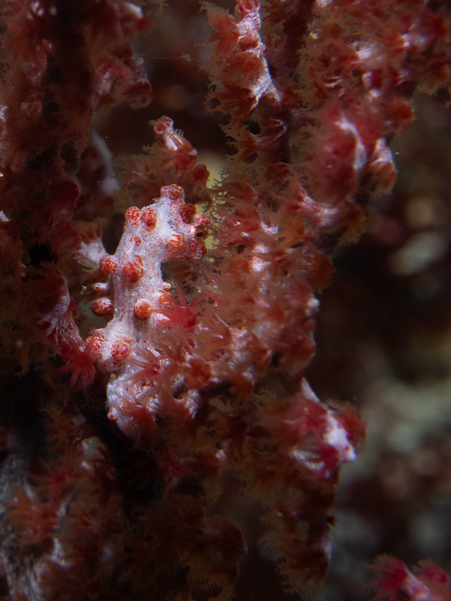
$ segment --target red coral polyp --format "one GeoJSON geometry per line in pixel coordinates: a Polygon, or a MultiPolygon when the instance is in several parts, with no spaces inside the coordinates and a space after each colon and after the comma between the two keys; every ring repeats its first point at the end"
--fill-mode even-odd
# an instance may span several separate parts
{"type": "Polygon", "coordinates": [[[134,283],[138,281],[142,276],[144,271],[143,262],[140,256],[136,256],[130,260],[124,263],[122,269],[123,274],[128,278],[130,282],[134,283]]]}
{"type": "Polygon", "coordinates": [[[104,256],[100,261],[99,265],[100,269],[105,275],[109,275],[114,274],[118,266],[118,263],[116,258],[112,256],[104,256]]]}

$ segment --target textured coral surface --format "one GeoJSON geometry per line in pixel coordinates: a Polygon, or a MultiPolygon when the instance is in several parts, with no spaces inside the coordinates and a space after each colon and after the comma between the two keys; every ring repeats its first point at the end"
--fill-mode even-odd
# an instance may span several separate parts
{"type": "MultiPolygon", "coordinates": [[[[0,5],[2,56],[0,74],[0,325],[2,334],[0,520],[1,594],[8,600],[173,600],[251,598],[275,599],[291,592],[316,592],[327,572],[332,552],[333,504],[342,464],[355,461],[365,437],[365,424],[349,400],[360,391],[363,410],[376,404],[374,391],[352,375],[358,360],[367,367],[368,382],[377,382],[362,323],[368,307],[354,280],[334,297],[349,309],[348,343],[322,295],[333,274],[332,256],[345,263],[344,243],[356,242],[364,230],[370,205],[379,207],[397,179],[390,143],[414,120],[414,91],[436,92],[448,86],[450,54],[447,5],[439,1],[284,0],[241,0],[213,4],[173,0],[140,6],[121,0],[7,0],[0,5]],[[325,342],[314,363],[316,322],[322,298],[327,309],[317,337],[325,342]],[[339,331],[341,350],[338,360],[326,335],[339,331]]],[[[413,290],[434,289],[434,280],[414,280],[423,269],[446,254],[445,233],[419,231],[410,237],[402,221],[381,211],[370,220],[369,235],[392,250],[387,262],[393,277],[412,277],[413,290]]],[[[425,561],[411,573],[400,559],[415,563],[419,557],[381,558],[375,563],[377,596],[381,599],[447,599],[448,576],[435,563],[425,561]]],[[[418,198],[405,219],[412,231],[425,221],[438,229],[441,201],[418,198]]],[[[346,585],[356,576],[348,566],[341,572],[333,567],[324,595],[351,599],[346,585]]],[[[395,199],[396,207],[408,207],[416,198],[395,199]]],[[[380,544],[373,553],[390,552],[380,544]]]]}

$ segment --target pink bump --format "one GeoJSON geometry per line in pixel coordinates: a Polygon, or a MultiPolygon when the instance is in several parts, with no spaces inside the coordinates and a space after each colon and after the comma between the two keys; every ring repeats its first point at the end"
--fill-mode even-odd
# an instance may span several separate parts
{"type": "Polygon", "coordinates": [[[142,275],[144,270],[143,265],[142,258],[136,255],[133,259],[124,263],[122,270],[124,274],[131,282],[137,282],[142,275]]]}
{"type": "Polygon", "coordinates": [[[179,249],[184,243],[184,239],[181,235],[177,234],[173,234],[167,244],[167,249],[170,251],[179,249]]]}
{"type": "Polygon", "coordinates": [[[96,283],[92,285],[92,287],[94,290],[96,292],[104,294],[107,292],[108,284],[104,283],[96,283]]]}
{"type": "Polygon", "coordinates": [[[126,337],[115,342],[112,346],[111,354],[114,364],[120,364],[123,360],[127,358],[130,353],[131,347],[131,337],[126,337]]]}
{"type": "Polygon", "coordinates": [[[185,223],[190,224],[194,215],[196,212],[195,206],[191,204],[184,204],[180,209],[180,214],[182,219],[185,223]]]}
{"type": "Polygon", "coordinates": [[[93,335],[88,337],[85,342],[85,348],[89,355],[94,357],[99,356],[100,351],[104,340],[104,336],[101,332],[97,331],[93,335]]]}
{"type": "Polygon", "coordinates": [[[126,220],[130,223],[135,225],[139,222],[141,214],[141,211],[136,207],[133,206],[128,208],[125,214],[125,216],[126,220]]]}
{"type": "Polygon", "coordinates": [[[116,270],[118,266],[118,262],[116,258],[110,255],[107,255],[100,259],[99,265],[101,272],[107,275],[112,275],[116,270]]]}
{"type": "Polygon", "coordinates": [[[157,216],[154,210],[150,208],[147,208],[142,211],[142,220],[148,229],[154,229],[157,223],[157,216]]]}
{"type": "Polygon", "coordinates": [[[134,314],[137,318],[141,320],[145,320],[149,317],[152,312],[153,308],[149,300],[144,298],[141,298],[136,301],[134,308],[134,314]]]}
{"type": "Polygon", "coordinates": [[[184,189],[179,186],[175,184],[171,185],[167,186],[161,188],[161,192],[162,196],[167,196],[171,201],[180,200],[184,200],[184,189]]]}
{"type": "Polygon", "coordinates": [[[94,314],[101,316],[107,315],[113,313],[114,310],[112,300],[106,297],[105,297],[94,300],[92,306],[92,310],[94,314]]]}

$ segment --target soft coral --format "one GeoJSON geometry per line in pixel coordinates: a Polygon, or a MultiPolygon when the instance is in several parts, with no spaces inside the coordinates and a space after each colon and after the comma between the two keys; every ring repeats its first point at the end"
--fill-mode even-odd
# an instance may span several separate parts
{"type": "Polygon", "coordinates": [[[58,371],[65,372],[72,372],[70,384],[73,388],[80,380],[81,388],[86,392],[87,388],[91,385],[94,379],[96,370],[91,354],[92,347],[95,341],[95,337],[91,336],[87,341],[85,349],[80,348],[74,340],[62,341],[61,346],[61,355],[67,362],[64,366],[60,367],[58,371]]]}

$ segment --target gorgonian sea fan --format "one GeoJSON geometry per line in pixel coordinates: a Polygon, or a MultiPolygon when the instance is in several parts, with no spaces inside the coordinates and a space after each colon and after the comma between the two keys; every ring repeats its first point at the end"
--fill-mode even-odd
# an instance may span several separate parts
{"type": "MultiPolygon", "coordinates": [[[[203,5],[211,26],[209,108],[228,116],[222,127],[234,149],[220,182],[209,188],[207,167],[198,163],[196,151],[168,116],[153,121],[154,143],[140,155],[122,157],[117,165],[117,185],[106,145],[92,129],[92,118],[121,100],[135,107],[147,105],[152,97],[141,59],[133,53],[129,40],[150,24],[137,5],[119,0],[42,0],[2,5],[4,60],[2,66],[0,264],[5,361],[17,356],[25,372],[31,362],[46,375],[40,398],[48,417],[32,450],[27,422],[13,423],[5,464],[2,504],[7,508],[1,556],[11,599],[123,599],[190,600],[200,586],[213,587],[216,598],[231,598],[246,545],[237,526],[215,510],[223,480],[233,471],[251,496],[259,500],[268,525],[266,537],[286,590],[300,590],[323,580],[331,552],[331,509],[341,464],[354,459],[364,437],[364,425],[352,407],[319,401],[302,374],[315,349],[313,334],[319,303],[314,293],[328,284],[332,271],[329,255],[339,243],[355,240],[362,231],[368,201],[392,187],[396,175],[387,141],[413,119],[412,94],[419,85],[434,90],[448,84],[448,27],[440,7],[422,2],[338,0],[334,2],[237,0],[235,15],[209,4],[203,5]],[[114,213],[125,215],[125,229],[115,252],[105,253],[101,225],[114,222],[114,213]],[[85,337],[87,300],[101,320],[85,337]]],[[[37,415],[31,399],[20,415],[37,415]]]]}

